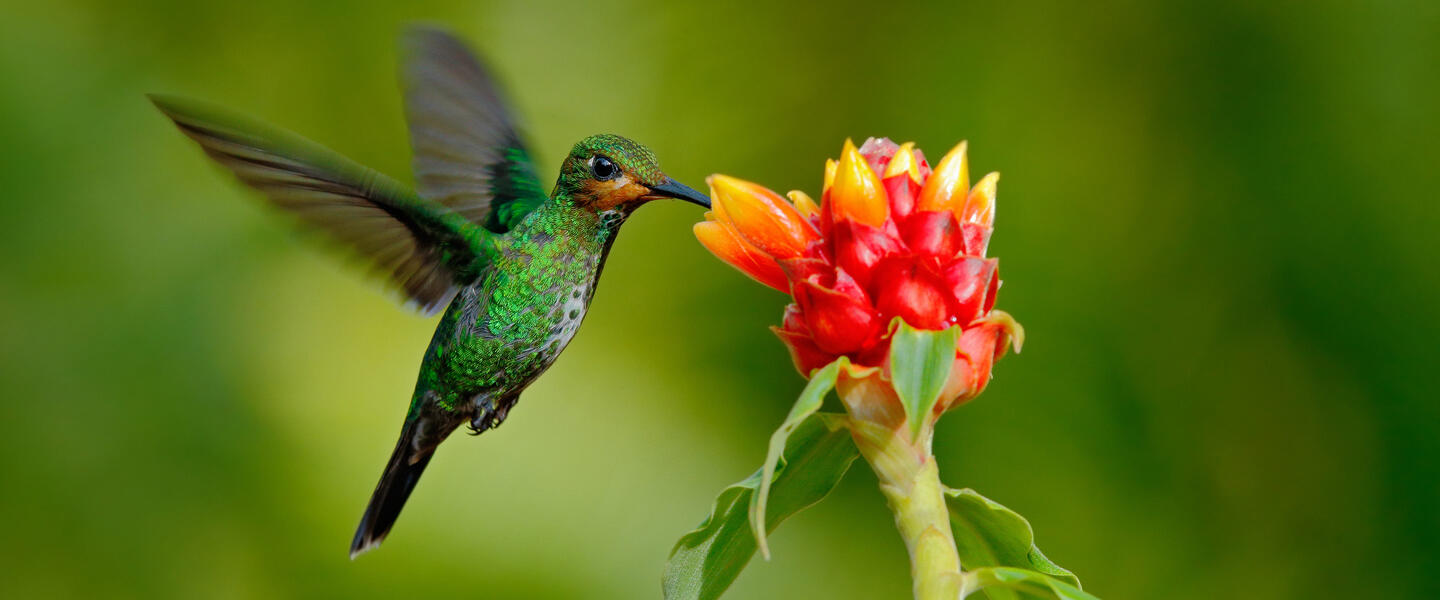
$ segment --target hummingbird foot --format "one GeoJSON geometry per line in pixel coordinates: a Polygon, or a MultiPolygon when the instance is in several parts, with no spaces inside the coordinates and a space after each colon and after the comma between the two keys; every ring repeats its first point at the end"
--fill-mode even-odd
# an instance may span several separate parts
{"type": "Polygon", "coordinates": [[[499,397],[486,395],[475,400],[477,414],[471,420],[469,427],[471,435],[479,435],[491,429],[498,427],[507,417],[512,407],[517,403],[519,397],[518,393],[499,397]]]}

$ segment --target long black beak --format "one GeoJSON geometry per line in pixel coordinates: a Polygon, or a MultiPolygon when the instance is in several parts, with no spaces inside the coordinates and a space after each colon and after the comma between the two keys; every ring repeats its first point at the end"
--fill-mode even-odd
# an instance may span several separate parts
{"type": "Polygon", "coordinates": [[[653,198],[669,198],[678,199],[698,205],[708,209],[711,205],[710,198],[704,194],[672,179],[668,179],[665,183],[650,187],[650,192],[647,196],[653,198]]]}

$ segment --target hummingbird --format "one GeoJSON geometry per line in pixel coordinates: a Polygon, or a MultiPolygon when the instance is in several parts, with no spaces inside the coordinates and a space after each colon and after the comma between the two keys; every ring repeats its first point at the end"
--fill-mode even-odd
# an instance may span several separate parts
{"type": "Polygon", "coordinates": [[[433,28],[412,28],[401,35],[401,76],[416,182],[415,190],[299,136],[209,104],[173,96],[149,95],[150,100],[210,157],[308,228],[343,245],[368,263],[411,303],[429,316],[445,309],[421,362],[418,379],[396,445],[363,514],[350,546],[351,559],[383,542],[438,446],[462,424],[478,435],[503,423],[525,389],[547,370],[574,337],[595,294],[597,282],[620,227],[636,208],[652,200],[669,197],[709,208],[709,197],[665,175],[650,148],[615,134],[599,134],[579,140],[564,159],[552,191],[546,195],[499,88],[480,59],[453,35],[433,28]]]}

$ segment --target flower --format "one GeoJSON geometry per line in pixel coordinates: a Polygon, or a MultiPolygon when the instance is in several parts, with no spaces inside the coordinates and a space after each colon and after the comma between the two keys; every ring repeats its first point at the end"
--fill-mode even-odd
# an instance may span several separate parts
{"type": "Polygon", "coordinates": [[[933,169],[914,144],[871,138],[858,148],[846,139],[839,161],[827,160],[823,191],[818,204],[802,191],[791,191],[787,199],[758,184],[718,174],[708,178],[714,208],[694,230],[699,241],[715,255],[757,281],[794,297],[774,332],[785,343],[798,370],[805,376],[842,356],[849,358],[851,383],[885,372],[896,318],[917,329],[940,330],[958,326],[961,330],[951,374],[936,409],[942,411],[976,396],[988,383],[992,365],[1012,342],[1018,350],[1024,332],[1008,314],[992,308],[1000,284],[996,259],[984,256],[994,225],[997,172],[970,183],[966,142],[959,143],[933,169]]]}

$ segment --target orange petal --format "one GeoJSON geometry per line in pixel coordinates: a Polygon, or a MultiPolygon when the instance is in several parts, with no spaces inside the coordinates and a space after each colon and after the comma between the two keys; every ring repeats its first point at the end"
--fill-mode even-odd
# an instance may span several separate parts
{"type": "Polygon", "coordinates": [[[883,226],[889,211],[888,200],[880,179],[854,145],[852,141],[847,138],[836,172],[832,188],[829,195],[829,207],[832,217],[836,222],[850,220],[877,227],[883,226]]]}
{"type": "Polygon", "coordinates": [[[756,281],[785,293],[790,294],[789,284],[783,272],[773,259],[744,241],[734,229],[723,222],[705,221],[694,224],[693,230],[699,242],[718,258],[739,270],[756,281]]]}
{"type": "Polygon", "coordinates": [[[964,206],[961,222],[969,222],[987,226],[993,226],[995,202],[999,173],[991,172],[983,177],[970,192],[964,206]]]}
{"type": "Polygon", "coordinates": [[[919,170],[919,165],[914,154],[914,142],[906,142],[899,147],[889,163],[881,179],[886,179],[904,173],[908,173],[912,181],[918,184],[922,183],[919,170]]]}
{"type": "Polygon", "coordinates": [[[787,201],[774,192],[759,185],[728,176],[716,174],[707,179],[710,186],[712,199],[721,221],[729,223],[747,242],[776,259],[793,258],[802,254],[809,242],[819,237],[818,230],[787,201]]]}
{"type": "Polygon", "coordinates": [[[916,209],[920,211],[933,211],[950,210],[956,214],[957,220],[961,218],[966,196],[970,188],[968,168],[967,142],[962,141],[945,156],[936,167],[922,188],[916,209]]]}
{"type": "Polygon", "coordinates": [[[801,215],[807,219],[814,219],[819,217],[820,213],[820,208],[804,191],[794,190],[786,194],[793,203],[795,208],[801,215]]]}

